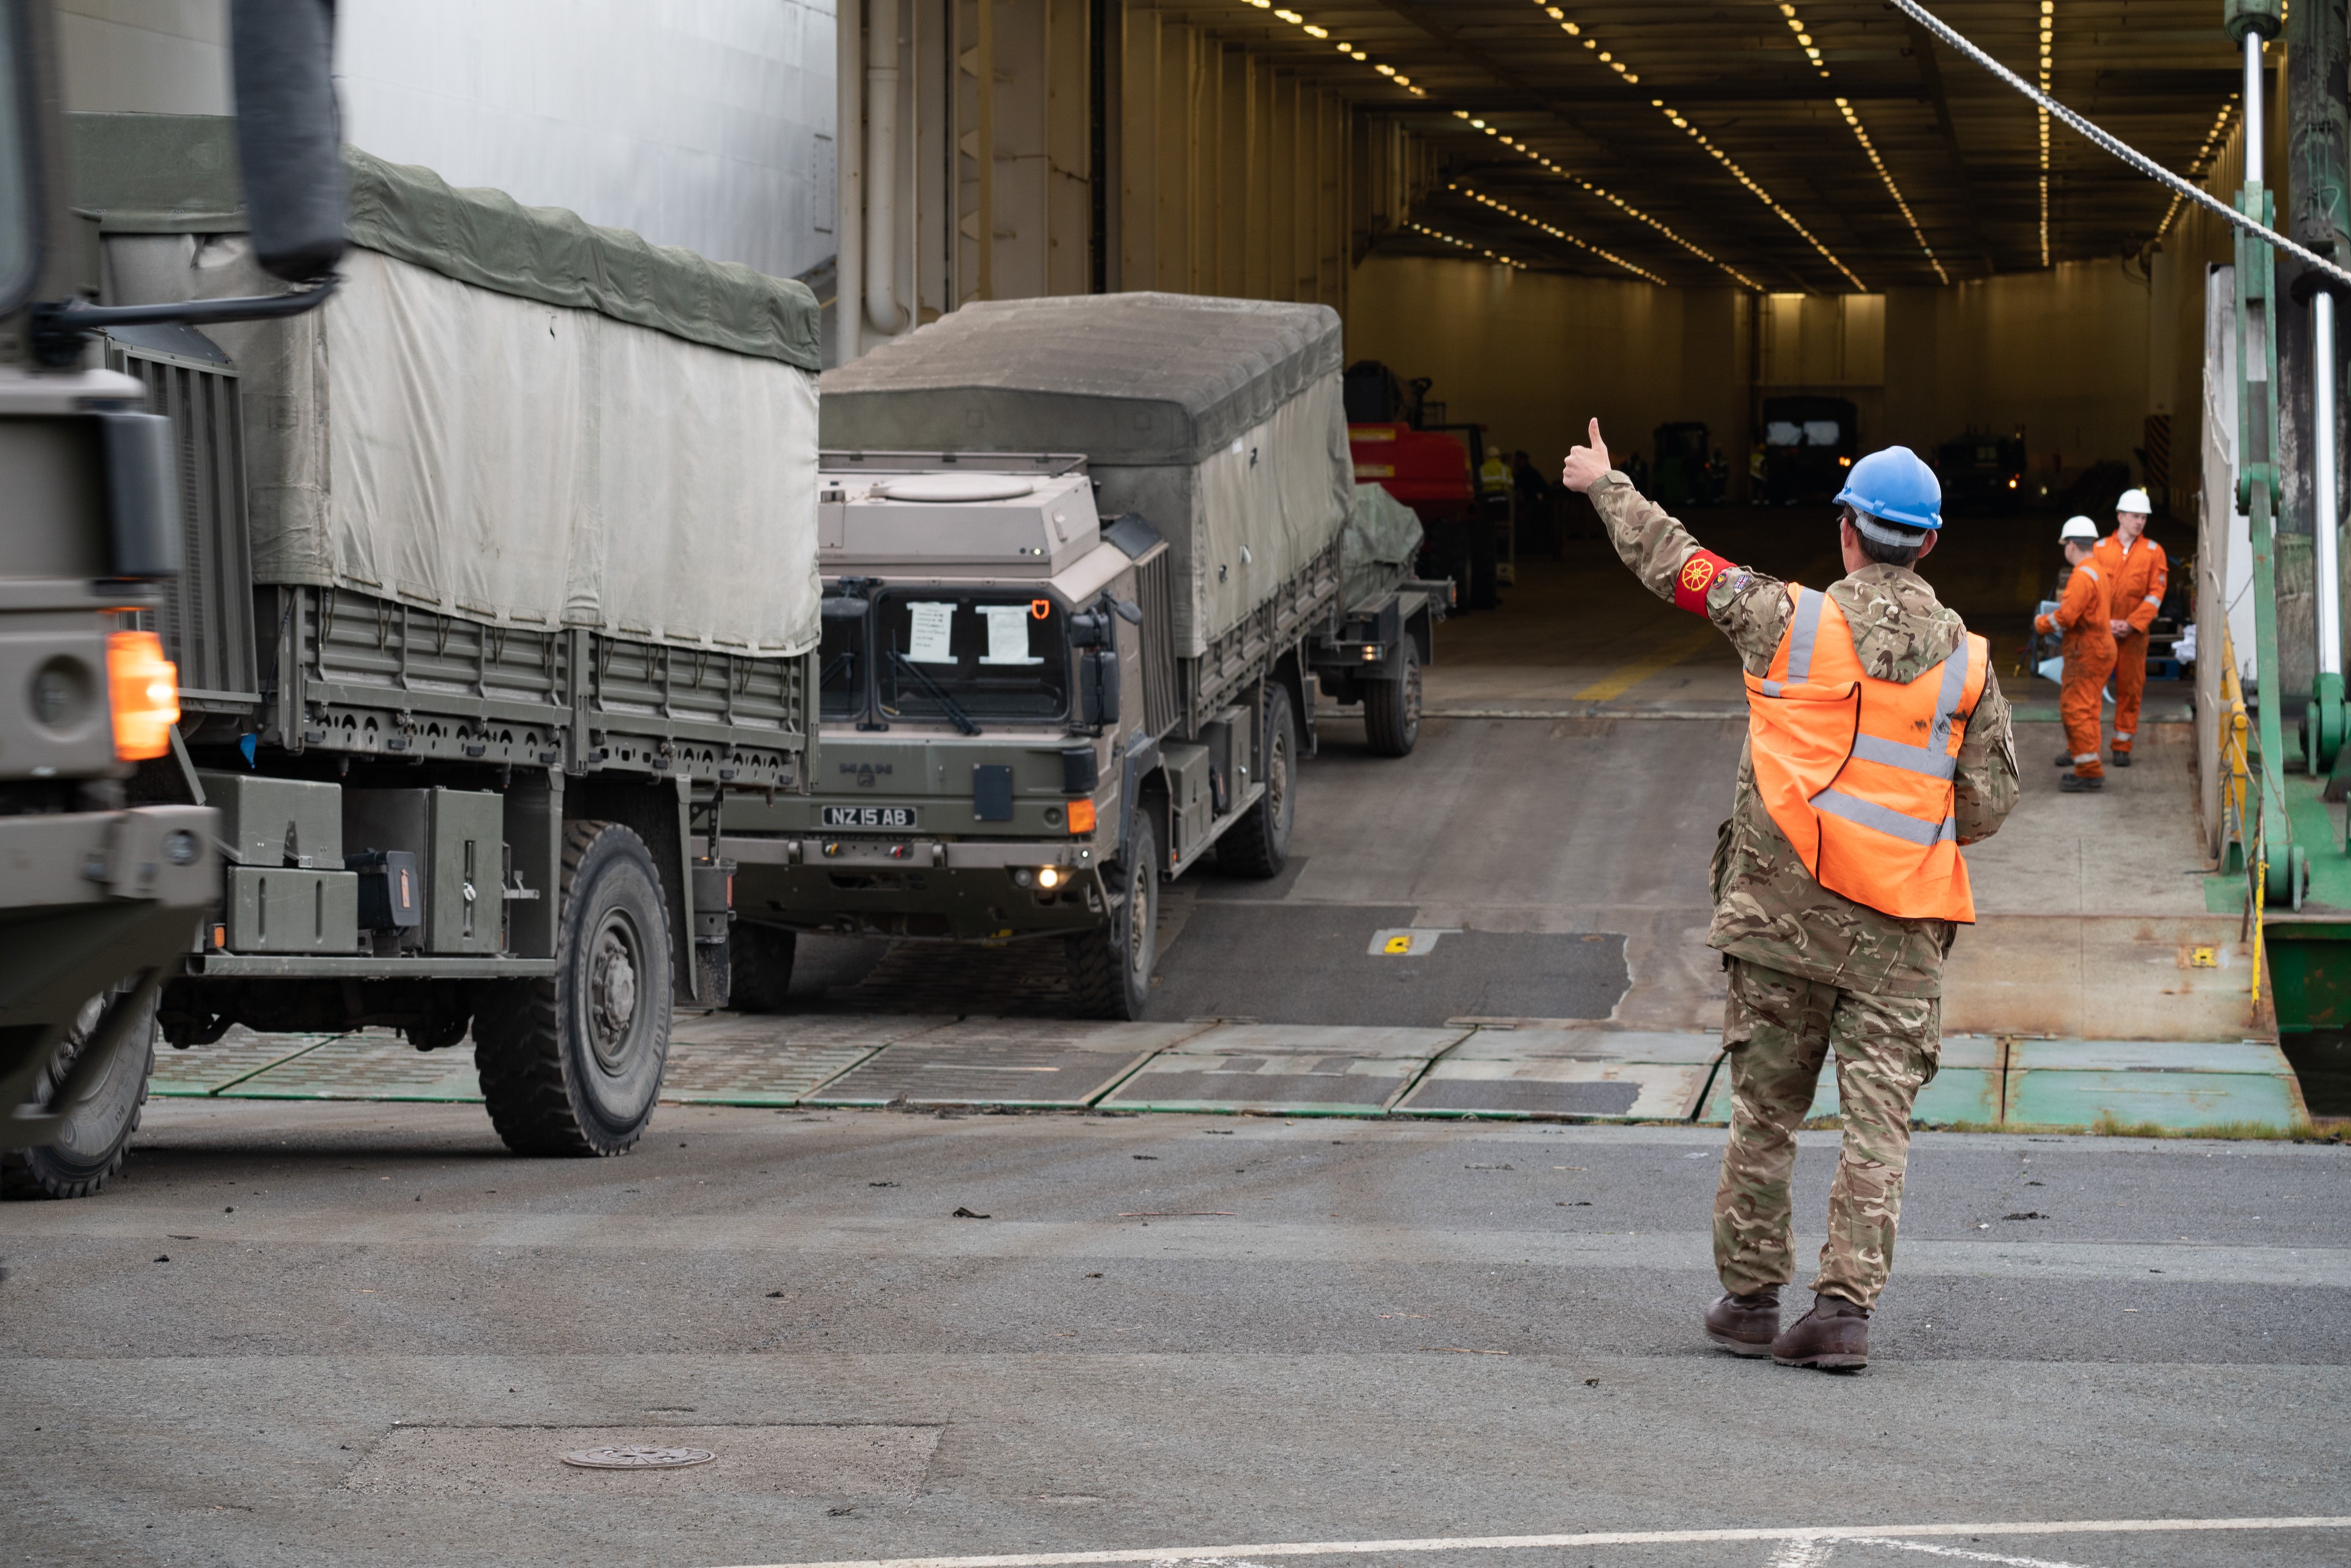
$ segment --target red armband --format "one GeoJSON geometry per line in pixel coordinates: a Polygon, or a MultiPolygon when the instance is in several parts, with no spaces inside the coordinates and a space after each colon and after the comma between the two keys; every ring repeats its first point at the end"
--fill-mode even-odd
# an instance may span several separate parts
{"type": "Polygon", "coordinates": [[[1708,615],[1707,596],[1719,574],[1735,570],[1733,562],[1701,548],[1689,556],[1679,570],[1675,581],[1674,601],[1677,608],[1701,615],[1708,615]]]}

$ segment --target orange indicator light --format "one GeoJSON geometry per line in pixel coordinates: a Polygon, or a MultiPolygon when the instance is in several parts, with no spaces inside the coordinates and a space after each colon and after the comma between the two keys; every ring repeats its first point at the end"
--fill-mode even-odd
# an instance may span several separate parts
{"type": "Polygon", "coordinates": [[[165,657],[159,637],[152,632],[118,631],[109,634],[107,663],[117,758],[138,761],[163,757],[169,753],[171,728],[180,718],[176,667],[165,657]]]}

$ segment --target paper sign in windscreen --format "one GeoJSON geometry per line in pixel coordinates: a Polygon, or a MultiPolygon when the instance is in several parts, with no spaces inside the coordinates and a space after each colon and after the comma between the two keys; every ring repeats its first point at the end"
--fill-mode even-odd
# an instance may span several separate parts
{"type": "Polygon", "coordinates": [[[911,623],[907,657],[914,663],[949,664],[957,662],[950,648],[955,606],[952,602],[915,601],[910,603],[911,623]]]}
{"type": "Polygon", "coordinates": [[[1028,622],[1031,619],[1029,608],[1024,604],[979,606],[987,628],[987,651],[978,661],[983,665],[1030,665],[1041,664],[1043,658],[1029,654],[1028,622]]]}

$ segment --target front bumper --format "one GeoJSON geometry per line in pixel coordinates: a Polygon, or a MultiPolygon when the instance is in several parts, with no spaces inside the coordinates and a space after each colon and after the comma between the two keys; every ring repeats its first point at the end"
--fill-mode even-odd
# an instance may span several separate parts
{"type": "Polygon", "coordinates": [[[197,913],[218,897],[219,868],[214,846],[218,813],[205,807],[152,806],[107,812],[0,817],[0,921],[14,921],[89,905],[135,901],[197,913]]]}
{"type": "MultiPolygon", "coordinates": [[[[191,948],[201,916],[218,898],[217,812],[193,806],[154,806],[111,812],[0,817],[0,1028],[27,1027],[47,1030],[69,1023],[86,1002],[132,974],[166,966],[191,948]]],[[[0,1078],[11,1075],[15,1064],[0,1061],[0,1078]]]]}
{"type": "Polygon", "coordinates": [[[1109,904],[1088,841],[880,840],[795,836],[721,839],[721,856],[737,862],[735,904],[738,918],[810,933],[967,941],[998,941],[1100,929],[1109,918],[1109,904]],[[1062,880],[1052,889],[1041,887],[1040,870],[1051,867],[1062,880]]]}

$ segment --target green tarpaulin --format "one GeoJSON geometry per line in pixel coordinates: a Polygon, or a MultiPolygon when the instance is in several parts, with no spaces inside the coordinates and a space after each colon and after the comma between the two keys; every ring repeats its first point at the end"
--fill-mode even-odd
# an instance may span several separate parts
{"type": "MultiPolygon", "coordinates": [[[[426,169],[387,162],[355,148],[345,149],[351,188],[350,235],[353,244],[476,287],[553,305],[585,309],[691,341],[820,371],[819,304],[806,285],[648,242],[633,232],[593,226],[566,209],[525,206],[500,191],[455,188],[426,169]]],[[[234,121],[225,117],[88,113],[70,115],[75,206],[109,233],[237,233],[246,227],[236,172],[234,121]]]]}

